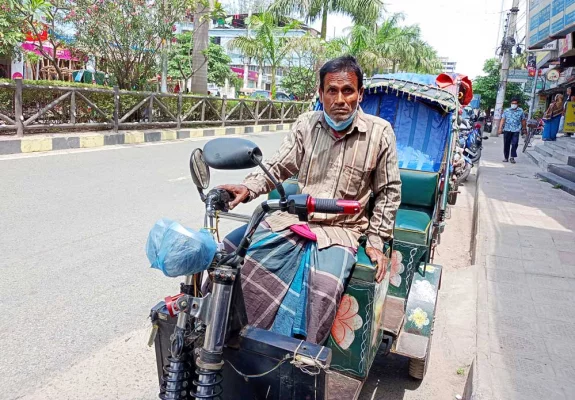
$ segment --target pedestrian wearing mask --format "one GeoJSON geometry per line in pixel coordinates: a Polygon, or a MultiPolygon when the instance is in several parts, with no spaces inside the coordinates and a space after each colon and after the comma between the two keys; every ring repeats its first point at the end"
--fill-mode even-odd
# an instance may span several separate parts
{"type": "Polygon", "coordinates": [[[503,162],[507,162],[516,163],[515,159],[517,156],[517,151],[520,133],[521,131],[526,132],[526,119],[523,110],[518,107],[519,99],[514,97],[511,101],[511,106],[503,112],[498,131],[498,135],[504,134],[504,158],[503,162]]]}

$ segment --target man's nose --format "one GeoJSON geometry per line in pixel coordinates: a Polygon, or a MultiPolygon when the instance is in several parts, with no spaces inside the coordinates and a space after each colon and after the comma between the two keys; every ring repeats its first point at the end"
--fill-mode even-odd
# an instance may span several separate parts
{"type": "Polygon", "coordinates": [[[338,92],[335,99],[335,103],[340,104],[345,103],[345,99],[342,92],[338,92]]]}

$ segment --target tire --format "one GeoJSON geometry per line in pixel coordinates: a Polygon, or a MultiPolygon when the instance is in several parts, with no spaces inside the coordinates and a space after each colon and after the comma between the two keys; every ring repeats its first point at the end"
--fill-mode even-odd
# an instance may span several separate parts
{"type": "Polygon", "coordinates": [[[524,138],[524,143],[522,152],[525,153],[534,135],[534,131],[536,131],[532,128],[530,129],[529,129],[528,133],[525,139],[524,138]]]}
{"type": "Polygon", "coordinates": [[[430,356],[431,345],[433,337],[434,326],[435,320],[435,315],[432,322],[431,334],[429,338],[426,355],[424,359],[418,359],[410,358],[409,363],[409,375],[413,378],[419,380],[423,380],[426,374],[428,368],[430,356]]]}
{"type": "Polygon", "coordinates": [[[458,193],[455,191],[448,194],[447,201],[449,205],[455,205],[457,200],[458,193]]]}

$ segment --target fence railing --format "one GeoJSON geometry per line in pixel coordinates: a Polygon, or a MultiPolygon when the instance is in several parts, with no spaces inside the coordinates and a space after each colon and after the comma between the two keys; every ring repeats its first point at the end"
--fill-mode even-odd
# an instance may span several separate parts
{"type": "Polygon", "coordinates": [[[100,129],[110,129],[114,130],[155,127],[226,126],[244,124],[260,124],[292,122],[302,113],[310,110],[310,102],[286,102],[261,99],[231,99],[191,95],[128,91],[113,89],[36,85],[26,84],[19,79],[11,83],[0,83],[0,133],[23,135],[27,133],[33,133],[57,131],[76,131],[100,129]]]}

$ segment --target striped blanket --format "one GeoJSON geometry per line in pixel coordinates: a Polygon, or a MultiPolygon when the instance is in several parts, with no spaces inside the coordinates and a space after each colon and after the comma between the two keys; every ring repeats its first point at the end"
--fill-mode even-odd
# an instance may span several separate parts
{"type": "MultiPolygon", "coordinates": [[[[333,246],[318,251],[316,243],[293,232],[289,229],[279,232],[273,232],[266,223],[262,223],[255,234],[241,270],[242,289],[249,324],[288,336],[305,337],[307,341],[320,344],[327,340],[344,288],[344,284],[355,262],[354,250],[345,247],[333,246]]],[[[242,227],[231,233],[223,240],[228,251],[233,251],[243,236],[246,227],[242,227]]]]}

